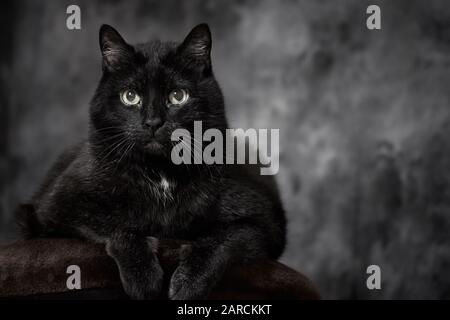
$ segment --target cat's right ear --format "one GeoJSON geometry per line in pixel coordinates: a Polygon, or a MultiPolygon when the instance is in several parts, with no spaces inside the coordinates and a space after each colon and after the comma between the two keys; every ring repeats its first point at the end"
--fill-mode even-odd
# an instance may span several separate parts
{"type": "Polygon", "coordinates": [[[113,71],[118,70],[123,66],[127,64],[132,58],[133,54],[133,47],[127,44],[118,32],[112,27],[105,24],[101,26],[99,33],[99,40],[100,48],[102,53],[103,61],[103,70],[109,71],[113,71]]]}

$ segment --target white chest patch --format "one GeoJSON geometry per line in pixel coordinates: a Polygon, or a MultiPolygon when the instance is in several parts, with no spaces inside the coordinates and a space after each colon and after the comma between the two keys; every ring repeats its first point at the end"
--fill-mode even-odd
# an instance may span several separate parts
{"type": "Polygon", "coordinates": [[[165,203],[173,200],[173,193],[176,183],[173,181],[168,180],[164,175],[160,175],[159,179],[151,179],[146,175],[144,174],[148,188],[148,189],[158,201],[165,203]]]}
{"type": "Polygon", "coordinates": [[[162,176],[161,179],[160,184],[161,188],[165,191],[169,191],[171,186],[170,186],[169,182],[166,178],[162,176]]]}
{"type": "Polygon", "coordinates": [[[168,181],[165,176],[161,176],[161,180],[160,180],[159,184],[156,185],[156,191],[159,195],[159,197],[164,203],[168,200],[173,200],[172,189],[173,191],[174,183],[168,181]]]}

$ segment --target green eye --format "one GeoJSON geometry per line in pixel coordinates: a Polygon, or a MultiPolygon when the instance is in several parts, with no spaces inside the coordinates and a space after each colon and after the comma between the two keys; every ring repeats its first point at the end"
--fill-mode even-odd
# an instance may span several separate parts
{"type": "Polygon", "coordinates": [[[120,98],[122,103],[128,106],[140,106],[142,102],[142,100],[140,96],[133,90],[125,90],[120,94],[120,98]]]}
{"type": "Polygon", "coordinates": [[[168,97],[169,104],[174,105],[181,105],[185,103],[186,103],[189,98],[189,95],[187,91],[183,89],[176,89],[171,92],[170,93],[168,97]]]}

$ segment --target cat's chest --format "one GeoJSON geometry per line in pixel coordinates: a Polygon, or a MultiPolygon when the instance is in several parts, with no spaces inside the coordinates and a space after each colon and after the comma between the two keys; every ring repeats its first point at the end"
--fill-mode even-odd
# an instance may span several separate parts
{"type": "Polygon", "coordinates": [[[133,177],[125,176],[111,184],[111,196],[124,200],[123,204],[128,205],[131,203],[136,207],[140,207],[138,204],[144,205],[148,208],[163,206],[164,207],[169,205],[176,200],[178,185],[176,181],[163,175],[159,175],[151,178],[145,175],[138,177],[133,177]]]}
{"type": "Polygon", "coordinates": [[[195,229],[195,225],[197,221],[204,219],[215,198],[207,184],[196,181],[181,182],[162,174],[150,177],[146,175],[138,177],[122,176],[109,184],[110,204],[114,207],[110,209],[125,223],[137,226],[149,234],[170,237],[180,237],[185,236],[195,229]]]}
{"type": "Polygon", "coordinates": [[[166,204],[174,201],[177,189],[177,182],[168,178],[161,174],[158,178],[148,179],[143,178],[133,184],[130,188],[130,191],[133,187],[138,197],[143,197],[149,201],[154,202],[161,204],[166,204]]]}

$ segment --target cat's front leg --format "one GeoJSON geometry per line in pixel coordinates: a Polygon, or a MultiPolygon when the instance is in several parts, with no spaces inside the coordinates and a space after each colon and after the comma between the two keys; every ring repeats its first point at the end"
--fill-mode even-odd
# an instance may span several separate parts
{"type": "Polygon", "coordinates": [[[249,259],[268,257],[280,241],[278,240],[276,235],[271,233],[267,229],[247,224],[242,224],[237,223],[229,226],[220,228],[220,230],[211,230],[210,236],[205,237],[188,246],[186,245],[181,248],[180,259],[179,265],[172,275],[169,287],[169,299],[182,300],[202,299],[207,298],[209,294],[219,280],[220,281],[225,270],[231,262],[242,262],[249,259]]]}
{"type": "Polygon", "coordinates": [[[228,259],[225,252],[219,252],[222,250],[221,246],[214,247],[214,245],[208,244],[194,244],[192,245],[183,245],[181,249],[179,265],[174,272],[171,278],[169,289],[169,298],[175,300],[190,300],[203,299],[207,297],[212,289],[220,278],[226,267],[228,259]]]}
{"type": "Polygon", "coordinates": [[[118,266],[121,279],[124,290],[130,298],[141,300],[158,298],[161,292],[163,281],[163,272],[156,254],[158,243],[157,239],[152,237],[147,237],[128,231],[114,233],[108,240],[106,244],[106,251],[116,262],[118,266]]]}

